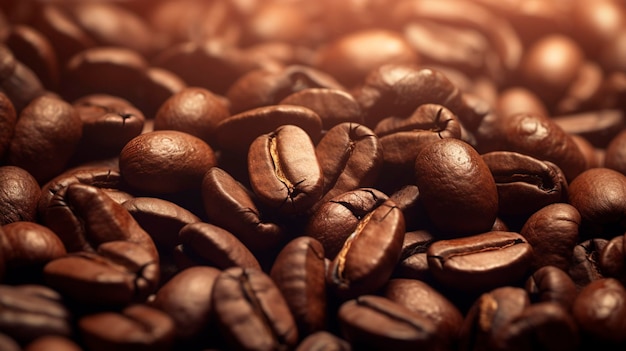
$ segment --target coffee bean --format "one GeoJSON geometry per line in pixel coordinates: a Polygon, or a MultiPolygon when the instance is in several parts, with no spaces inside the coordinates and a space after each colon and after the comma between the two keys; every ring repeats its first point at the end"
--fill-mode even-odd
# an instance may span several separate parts
{"type": "Polygon", "coordinates": [[[573,305],[572,313],[578,324],[582,330],[594,338],[612,342],[623,342],[626,337],[624,333],[626,329],[626,305],[625,301],[626,297],[626,288],[613,278],[604,278],[592,282],[581,290],[573,305]]]}
{"type": "Polygon", "coordinates": [[[35,221],[37,213],[37,206],[41,194],[41,190],[37,181],[30,173],[20,167],[10,166],[0,166],[0,178],[4,180],[0,185],[0,225],[5,225],[13,222],[22,221],[35,221]]]}
{"type": "Polygon", "coordinates": [[[573,281],[566,271],[560,269],[554,266],[543,266],[537,270],[530,276],[526,282],[525,287],[531,299],[535,302],[554,302],[560,304],[566,311],[570,310],[578,293],[575,285],[573,281]]]}

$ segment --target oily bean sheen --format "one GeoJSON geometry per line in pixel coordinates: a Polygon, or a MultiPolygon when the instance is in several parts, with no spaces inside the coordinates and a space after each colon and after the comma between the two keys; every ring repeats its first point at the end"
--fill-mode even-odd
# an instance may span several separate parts
{"type": "Polygon", "coordinates": [[[338,316],[341,330],[346,339],[352,343],[357,349],[365,349],[369,348],[376,349],[388,348],[396,350],[435,350],[441,347],[441,340],[432,321],[422,315],[412,312],[403,306],[386,298],[372,295],[364,295],[342,304],[338,312],[338,316]]]}
{"type": "Polygon", "coordinates": [[[577,290],[573,281],[567,272],[554,266],[543,266],[534,272],[528,279],[525,284],[525,288],[533,302],[552,302],[560,304],[566,310],[570,310],[577,296],[577,290]]]}
{"type": "Polygon", "coordinates": [[[498,195],[495,181],[487,165],[475,149],[467,143],[457,139],[446,138],[431,143],[425,146],[415,159],[415,170],[416,184],[420,191],[420,198],[433,225],[445,235],[451,237],[475,234],[488,231],[494,223],[498,209],[498,195]]]}
{"type": "Polygon", "coordinates": [[[121,151],[119,159],[120,171],[125,181],[133,187],[141,191],[156,193],[172,193],[193,188],[199,186],[206,171],[216,165],[215,155],[211,147],[199,138],[183,132],[170,130],[166,131],[155,131],[137,136],[127,143],[121,151]]]}
{"type": "Polygon", "coordinates": [[[269,276],[257,269],[246,269],[234,267],[224,271],[218,276],[214,286],[212,295],[213,308],[218,325],[231,349],[242,350],[271,350],[294,348],[298,340],[298,331],[293,317],[286,302],[281,293],[269,276]]]}
{"type": "Polygon", "coordinates": [[[37,213],[37,206],[41,194],[41,190],[37,181],[30,173],[20,167],[12,166],[0,166],[0,179],[3,179],[0,183],[0,225],[3,225],[18,221],[35,221],[37,213]]]}
{"type": "Polygon", "coordinates": [[[85,343],[90,350],[98,351],[111,350],[153,350],[157,351],[164,350],[169,350],[173,343],[175,326],[171,318],[166,314],[157,309],[144,305],[138,304],[126,308],[119,312],[110,311],[97,313],[85,316],[78,321],[78,327],[85,343]]]}
{"type": "Polygon", "coordinates": [[[295,319],[301,338],[310,334],[324,329],[327,322],[325,271],[324,249],[321,243],[312,237],[303,236],[292,240],[278,254],[270,272],[270,276],[282,293],[295,319]]]}
{"type": "Polygon", "coordinates": [[[427,253],[429,267],[435,278],[443,284],[462,291],[485,291],[499,286],[513,283],[523,278],[529,269],[533,253],[532,247],[528,243],[525,238],[517,233],[493,231],[485,233],[461,238],[437,241],[430,246],[427,253]]]}
{"type": "Polygon", "coordinates": [[[626,204],[623,200],[626,195],[626,176],[616,171],[606,168],[596,168],[588,170],[581,174],[570,183],[569,192],[569,203],[579,211],[582,219],[582,230],[584,230],[584,235],[595,233],[605,237],[612,237],[612,234],[624,233],[625,223],[626,204]]]}
{"type": "Polygon", "coordinates": [[[43,96],[34,100],[21,112],[15,128],[15,133],[11,142],[8,157],[10,164],[23,168],[29,172],[41,183],[46,182],[64,170],[82,135],[82,122],[77,112],[69,103],[55,97],[43,96]]]}
{"type": "Polygon", "coordinates": [[[250,146],[248,153],[248,170],[252,189],[262,201],[272,208],[286,214],[302,213],[315,204],[322,196],[324,176],[316,155],[314,146],[310,138],[304,130],[296,126],[290,125],[284,125],[271,133],[257,137],[250,146]]]}
{"type": "Polygon", "coordinates": [[[611,278],[604,278],[592,282],[581,290],[575,301],[572,309],[574,317],[583,331],[597,338],[614,342],[623,342],[626,338],[626,290],[623,285],[616,280],[611,278]]]}

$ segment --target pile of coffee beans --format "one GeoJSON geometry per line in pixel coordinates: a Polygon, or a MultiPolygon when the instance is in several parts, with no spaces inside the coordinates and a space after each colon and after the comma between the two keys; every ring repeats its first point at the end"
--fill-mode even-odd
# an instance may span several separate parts
{"type": "Polygon", "coordinates": [[[194,350],[311,350],[562,351],[626,350],[626,0],[84,0],[1,0],[0,5],[0,351],[194,350]]]}

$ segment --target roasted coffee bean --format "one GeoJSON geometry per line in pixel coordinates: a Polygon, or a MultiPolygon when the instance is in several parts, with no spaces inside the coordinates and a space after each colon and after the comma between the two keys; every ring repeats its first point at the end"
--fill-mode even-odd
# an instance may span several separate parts
{"type": "Polygon", "coordinates": [[[569,203],[579,211],[582,219],[581,226],[581,237],[588,237],[591,235],[612,238],[615,234],[620,234],[624,232],[624,213],[626,204],[622,200],[625,193],[626,195],[626,176],[616,171],[606,168],[594,168],[586,171],[577,177],[570,183],[569,190],[569,203]]]}
{"type": "Polygon", "coordinates": [[[546,106],[533,91],[523,87],[514,87],[503,90],[499,93],[496,108],[497,113],[505,117],[522,113],[530,113],[545,116],[550,116],[546,106]]]}
{"type": "Polygon", "coordinates": [[[191,189],[200,185],[203,177],[207,170],[216,165],[216,159],[212,148],[202,140],[187,133],[171,130],[161,130],[139,135],[127,143],[121,151],[119,160],[120,172],[127,183],[138,190],[156,193],[171,193],[191,189]]]}
{"type": "Polygon", "coordinates": [[[55,335],[71,337],[73,333],[71,312],[63,305],[61,297],[57,292],[45,286],[39,285],[24,285],[20,286],[0,285],[0,332],[9,335],[21,344],[25,344],[45,335],[55,335]]]}
{"type": "Polygon", "coordinates": [[[574,319],[571,315],[565,308],[558,304],[550,302],[542,302],[526,307],[522,313],[511,320],[494,334],[493,339],[493,350],[537,350],[538,348],[544,350],[577,350],[579,343],[578,326],[574,319]]]}
{"type": "Polygon", "coordinates": [[[421,280],[427,282],[432,280],[432,275],[428,266],[427,253],[428,247],[436,240],[428,230],[418,230],[405,233],[402,248],[401,258],[394,270],[393,276],[397,278],[404,278],[421,280]]]}
{"type": "Polygon", "coordinates": [[[281,293],[269,276],[257,269],[244,269],[237,266],[224,271],[218,276],[214,286],[212,295],[213,309],[219,327],[229,348],[243,350],[270,350],[294,348],[298,341],[298,331],[293,317],[281,293]]]}
{"type": "Polygon", "coordinates": [[[338,312],[338,317],[342,335],[352,344],[355,349],[381,349],[389,347],[395,350],[412,350],[416,349],[435,350],[441,347],[443,342],[437,332],[435,325],[429,318],[413,312],[400,304],[383,297],[371,295],[363,295],[342,304],[338,312]]]}
{"type": "Polygon", "coordinates": [[[385,286],[383,294],[385,297],[432,321],[439,336],[447,348],[456,348],[460,329],[463,323],[463,316],[457,307],[443,295],[429,285],[419,280],[409,279],[391,279],[385,286]]]}
{"type": "Polygon", "coordinates": [[[124,306],[133,302],[142,302],[152,293],[156,290],[160,273],[158,261],[151,253],[138,244],[128,241],[109,241],[98,246],[96,252],[82,251],[58,258],[49,262],[44,268],[44,275],[46,283],[74,301],[87,305],[110,307],[124,306]]]}
{"type": "Polygon", "coordinates": [[[306,107],[290,105],[276,105],[272,106],[261,107],[233,115],[218,124],[215,131],[217,145],[222,149],[236,152],[242,154],[246,154],[251,143],[259,136],[273,131],[282,125],[289,124],[297,126],[304,130],[313,141],[319,140],[322,132],[322,122],[320,117],[314,112],[306,107]]]}
{"type": "Polygon", "coordinates": [[[41,190],[37,181],[30,173],[20,167],[10,166],[0,166],[0,177],[3,181],[0,184],[0,225],[5,225],[13,222],[22,221],[35,221],[37,214],[37,206],[41,194],[41,190]]]}
{"type": "Polygon", "coordinates": [[[385,64],[419,64],[419,57],[404,37],[397,33],[380,29],[369,29],[346,34],[322,49],[316,62],[316,66],[332,75],[348,87],[353,87],[363,82],[368,74],[372,71],[385,64]],[[374,47],[380,49],[372,51],[374,47]]]}
{"type": "Polygon", "coordinates": [[[16,61],[15,68],[11,75],[10,75],[0,82],[0,91],[4,93],[10,98],[18,113],[24,109],[27,105],[37,98],[42,96],[47,95],[45,90],[40,80],[32,70],[20,61],[16,61]]]}
{"type": "Polygon", "coordinates": [[[96,41],[96,45],[101,46],[112,46],[132,48],[142,54],[148,56],[154,51],[154,37],[151,29],[142,17],[126,8],[115,3],[81,3],[67,8],[77,25],[96,41]]]}
{"type": "Polygon", "coordinates": [[[106,192],[111,198],[117,202],[123,202],[133,197],[124,191],[125,186],[118,169],[117,165],[111,166],[108,165],[104,166],[95,165],[93,166],[86,166],[78,167],[67,170],[54,178],[42,186],[41,190],[41,194],[37,210],[40,218],[43,218],[51,201],[59,191],[75,183],[96,187],[106,192]]]}
{"type": "Polygon", "coordinates": [[[560,168],[548,161],[541,161],[532,157],[515,152],[501,151],[496,151],[481,155],[490,170],[495,181],[498,192],[499,215],[530,215],[543,207],[553,203],[562,202],[567,199],[567,182],[560,168]]]}
{"type": "Polygon", "coordinates": [[[16,221],[1,227],[3,231],[0,235],[0,247],[7,272],[5,280],[21,282],[39,283],[41,279],[41,271],[44,265],[50,261],[65,255],[66,251],[64,245],[57,235],[48,228],[34,222],[16,221]]]}
{"type": "Polygon", "coordinates": [[[202,184],[202,193],[205,210],[210,222],[229,231],[245,244],[253,252],[264,251],[275,247],[286,238],[286,231],[282,226],[267,219],[257,206],[252,193],[225,171],[218,167],[213,167],[205,173],[202,184]]]}
{"type": "Polygon", "coordinates": [[[603,278],[592,282],[581,290],[573,305],[572,313],[581,330],[586,333],[591,337],[598,340],[623,343],[626,339],[626,290],[623,285],[616,280],[611,278],[603,278]]]}
{"type": "Polygon", "coordinates": [[[77,343],[66,337],[56,336],[49,335],[51,336],[43,336],[28,344],[24,349],[24,351],[44,351],[48,350],[69,351],[82,351],[82,349],[77,343]]]}
{"type": "Polygon", "coordinates": [[[552,265],[557,267],[563,270],[567,270],[571,263],[573,250],[576,245],[579,241],[579,228],[581,221],[580,214],[576,208],[566,203],[556,203],[543,207],[530,216],[521,229],[520,233],[528,242],[533,248],[533,257],[531,265],[531,269],[537,269],[543,266],[552,265]]]}
{"type": "Polygon", "coordinates": [[[533,254],[533,250],[524,237],[517,233],[494,231],[461,238],[437,241],[430,245],[427,252],[429,268],[438,282],[460,291],[475,292],[487,291],[503,285],[514,283],[524,278],[529,269],[533,254]]]}
{"type": "Polygon", "coordinates": [[[178,233],[186,224],[196,223],[202,221],[197,216],[187,210],[172,202],[158,198],[138,197],[125,201],[122,205],[132,216],[137,222],[151,237],[160,253],[170,254],[175,246],[179,244],[178,233]]]}
{"type": "Polygon", "coordinates": [[[322,129],[329,130],[336,125],[347,122],[358,124],[363,124],[363,116],[360,106],[351,94],[343,90],[330,88],[307,88],[289,95],[279,102],[278,104],[303,106],[310,109],[319,115],[322,121],[322,129]]]}
{"type": "Polygon", "coordinates": [[[158,253],[153,240],[139,225],[122,205],[118,204],[103,191],[95,187],[77,183],[62,189],[56,193],[43,214],[43,222],[55,232],[62,240],[68,252],[83,251],[83,250],[93,252],[102,244],[110,241],[125,240],[135,243],[143,247],[147,254],[158,260],[158,253]]]}
{"type": "Polygon", "coordinates": [[[145,118],[143,114],[127,100],[115,96],[102,94],[85,95],[72,103],[80,116],[83,123],[83,142],[82,147],[110,150],[110,154],[105,156],[117,155],[128,141],[140,134],[142,129],[145,118]]]}
{"type": "Polygon", "coordinates": [[[215,128],[219,122],[229,117],[229,112],[227,107],[219,97],[206,89],[197,87],[187,87],[168,98],[161,106],[155,117],[154,130],[166,130],[168,129],[181,131],[195,136],[210,144],[213,144],[215,128]]]}
{"type": "Polygon", "coordinates": [[[47,89],[56,90],[58,87],[60,76],[60,70],[57,55],[48,37],[38,30],[28,25],[16,25],[12,27],[9,35],[6,39],[5,44],[13,52],[17,59],[30,68],[35,73],[42,83],[47,89]]]}
{"type": "Polygon", "coordinates": [[[525,284],[525,288],[533,302],[552,302],[557,303],[563,307],[566,311],[570,310],[577,295],[577,290],[573,281],[567,272],[554,266],[543,266],[535,271],[528,279],[525,284]]]}
{"type": "Polygon", "coordinates": [[[252,189],[261,201],[273,209],[285,214],[296,214],[305,212],[321,199],[323,193],[324,179],[324,174],[316,155],[315,147],[304,129],[292,125],[286,125],[280,127],[271,133],[257,137],[250,146],[248,153],[248,170],[252,189]]]}
{"type": "Polygon", "coordinates": [[[435,104],[425,104],[420,106],[408,117],[387,117],[380,121],[374,129],[375,134],[380,136],[380,142],[384,151],[384,162],[389,166],[402,169],[409,172],[414,165],[417,156],[426,144],[445,138],[452,138],[461,139],[461,126],[456,116],[443,106],[435,104]]]}
{"type": "Polygon", "coordinates": [[[600,148],[604,148],[608,147],[609,142],[613,140],[626,126],[626,119],[622,111],[613,109],[584,112],[574,114],[553,116],[553,121],[562,128],[566,133],[571,134],[578,135],[584,138],[595,146],[600,148]]]}
{"type": "Polygon", "coordinates": [[[221,270],[211,267],[205,267],[199,266],[186,269],[181,271],[165,284],[159,288],[149,305],[168,314],[174,323],[176,339],[186,341],[193,341],[205,338],[210,326],[213,315],[213,309],[211,305],[212,291],[216,279],[221,270]]]}
{"type": "Polygon", "coordinates": [[[475,300],[466,315],[460,333],[460,350],[485,350],[492,346],[494,336],[510,322],[522,314],[525,309],[531,304],[527,293],[523,289],[509,286],[503,286],[485,293],[475,300]]]}
{"type": "Polygon", "coordinates": [[[260,69],[251,71],[243,75],[232,84],[225,95],[231,103],[231,112],[237,114],[246,111],[265,106],[276,105],[287,96],[302,90],[312,88],[327,88],[331,89],[344,90],[345,88],[331,76],[321,71],[308,66],[297,65],[293,65],[280,69],[260,69]]]}
{"type": "Polygon", "coordinates": [[[39,183],[44,183],[63,171],[75,150],[82,135],[82,122],[76,110],[68,103],[58,98],[43,96],[34,100],[20,113],[18,121],[15,127],[15,133],[11,142],[8,157],[9,164],[23,168],[33,175],[39,183]]]}
{"type": "Polygon", "coordinates": [[[317,158],[323,173],[324,184],[323,189],[324,195],[319,203],[323,203],[340,194],[360,188],[374,186],[375,181],[382,170],[383,162],[383,148],[375,133],[370,129],[360,124],[345,122],[337,125],[326,132],[315,148],[317,158]]]}
{"type": "Polygon", "coordinates": [[[583,2],[572,4],[571,15],[570,20],[578,24],[572,28],[574,37],[582,44],[586,53],[593,56],[598,54],[603,47],[613,38],[619,33],[626,23],[626,14],[623,8],[618,2],[610,0],[602,0],[591,3],[583,2]]]}
{"type": "Polygon", "coordinates": [[[594,281],[599,279],[604,278],[599,265],[601,252],[608,243],[608,240],[600,238],[596,238],[583,241],[574,248],[572,258],[572,263],[568,270],[569,274],[579,290],[594,281]]]}
{"type": "MultiPolygon", "coordinates": [[[[6,94],[0,92],[0,158],[4,158],[5,154],[8,152],[12,137],[14,133],[15,127],[17,120],[17,115],[13,104],[6,94]]],[[[2,55],[0,50],[0,57],[2,55]]]]}
{"type": "Polygon", "coordinates": [[[82,317],[78,322],[78,328],[85,343],[88,348],[95,351],[116,349],[117,350],[169,350],[173,343],[175,330],[174,322],[167,314],[149,306],[138,304],[126,308],[119,312],[101,312],[82,317]]]}
{"type": "Polygon", "coordinates": [[[179,240],[182,245],[182,254],[188,254],[191,261],[197,261],[198,264],[213,266],[223,270],[232,267],[236,267],[260,269],[260,265],[255,257],[242,242],[237,239],[233,234],[217,226],[207,223],[201,222],[197,222],[186,225],[182,227],[179,233],[179,240]]]}
{"type": "Polygon", "coordinates": [[[595,62],[586,60],[580,69],[575,79],[570,85],[562,98],[558,101],[554,110],[554,115],[560,115],[576,113],[580,113],[594,108],[597,103],[597,96],[603,94],[604,74],[601,66],[595,62]]]}
{"type": "Polygon", "coordinates": [[[415,171],[416,184],[420,191],[420,199],[434,226],[446,237],[456,237],[470,235],[488,231],[494,223],[498,209],[498,195],[495,181],[487,165],[473,147],[461,140],[450,138],[445,138],[425,145],[415,160],[415,171]]]}
{"type": "Polygon", "coordinates": [[[602,272],[605,277],[610,277],[619,280],[622,284],[626,284],[626,253],[624,239],[624,235],[618,235],[609,241],[600,253],[599,260],[599,265],[602,272]]]}
{"type": "MultiPolygon", "coordinates": [[[[495,120],[495,133],[498,146],[494,149],[501,151],[512,151],[528,155],[540,160],[549,161],[557,165],[565,175],[568,183],[585,170],[585,157],[569,135],[552,120],[548,117],[532,113],[520,113],[495,120]]],[[[480,150],[486,152],[496,150],[480,150]]]]}
{"type": "Polygon", "coordinates": [[[295,351],[348,351],[353,350],[351,346],[346,340],[342,339],[331,333],[326,331],[320,331],[313,333],[303,339],[298,345],[295,351]]]}
{"type": "Polygon", "coordinates": [[[323,330],[327,324],[327,300],[326,295],[324,249],[321,243],[312,237],[303,236],[292,240],[278,253],[270,271],[270,276],[282,294],[292,313],[298,327],[298,335],[303,338],[315,332],[323,330]]]}
{"type": "Polygon", "coordinates": [[[413,113],[418,106],[428,103],[443,105],[455,114],[463,108],[462,94],[459,89],[442,73],[436,70],[409,65],[391,64],[386,64],[370,72],[364,83],[355,93],[355,97],[363,109],[365,125],[373,129],[381,119],[389,116],[406,117],[413,113]]]}
{"type": "Polygon", "coordinates": [[[606,147],[606,152],[603,166],[607,168],[612,169],[626,175],[626,132],[622,131],[611,139],[609,143],[606,147]]]}

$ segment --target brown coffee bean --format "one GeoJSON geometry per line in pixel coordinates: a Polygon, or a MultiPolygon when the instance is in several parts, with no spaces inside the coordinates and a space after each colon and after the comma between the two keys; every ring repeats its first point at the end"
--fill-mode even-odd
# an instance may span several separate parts
{"type": "Polygon", "coordinates": [[[569,186],[569,203],[579,211],[582,219],[581,228],[581,237],[587,237],[591,235],[610,238],[617,234],[623,233],[624,229],[624,213],[626,204],[622,200],[625,193],[626,195],[626,176],[616,171],[606,168],[594,168],[586,171],[581,174],[572,181],[569,186]]]}
{"type": "Polygon", "coordinates": [[[441,346],[442,341],[436,330],[434,323],[426,317],[411,311],[402,305],[383,297],[372,295],[363,295],[342,304],[338,312],[341,334],[357,349],[378,349],[390,347],[395,350],[412,350],[416,349],[434,350],[441,346]]]}
{"type": "Polygon", "coordinates": [[[498,194],[499,215],[530,215],[543,207],[558,202],[567,200],[567,183],[565,176],[559,168],[551,162],[539,160],[529,156],[514,152],[502,151],[496,151],[481,155],[491,172],[496,183],[498,194]]]}
{"type": "Polygon", "coordinates": [[[145,119],[144,115],[127,100],[110,95],[100,94],[95,94],[82,97],[74,102],[73,106],[78,113],[82,121],[83,131],[81,142],[77,148],[77,159],[90,160],[104,158],[118,155],[126,143],[141,133],[145,119]]]}
{"type": "Polygon", "coordinates": [[[72,317],[70,311],[64,306],[60,295],[54,290],[42,285],[24,285],[20,286],[0,285],[0,332],[9,335],[21,344],[25,344],[45,335],[56,335],[70,337],[73,333],[71,322],[72,317]]]}
{"type": "Polygon", "coordinates": [[[232,233],[253,252],[264,251],[275,247],[286,238],[286,230],[280,225],[267,218],[259,209],[251,192],[224,170],[218,167],[213,167],[206,172],[202,184],[202,193],[205,210],[211,223],[219,226],[232,233]]]}
{"type": "Polygon", "coordinates": [[[197,137],[210,144],[213,144],[215,128],[219,122],[229,117],[229,112],[227,107],[219,97],[208,90],[203,88],[193,87],[187,87],[168,98],[161,106],[155,117],[155,130],[176,130],[188,133],[197,137]]]}
{"type": "Polygon", "coordinates": [[[360,188],[374,186],[375,181],[382,170],[383,160],[383,148],[375,133],[370,129],[360,124],[345,122],[337,125],[326,132],[315,148],[316,155],[323,173],[324,183],[323,191],[324,195],[318,203],[323,203],[340,194],[360,188]]]}
{"type": "Polygon", "coordinates": [[[248,170],[252,189],[261,201],[265,203],[271,208],[285,214],[295,214],[305,212],[321,199],[323,192],[324,176],[316,155],[315,147],[304,129],[292,125],[286,125],[278,128],[273,132],[256,138],[250,146],[248,153],[248,170]]]}
{"type": "Polygon", "coordinates": [[[43,214],[43,222],[59,236],[65,245],[68,252],[82,251],[84,250],[93,252],[102,244],[110,241],[125,240],[139,244],[156,261],[159,256],[153,240],[139,225],[126,209],[109,197],[104,191],[92,186],[76,183],[62,189],[56,193],[43,214]]]}
{"type": "Polygon", "coordinates": [[[162,351],[169,350],[173,343],[175,330],[174,322],[167,314],[149,306],[139,304],[130,306],[119,312],[102,312],[82,317],[78,322],[78,327],[85,343],[89,349],[94,351],[115,349],[120,350],[155,350],[162,351]]]}
{"type": "Polygon", "coordinates": [[[13,222],[22,221],[35,221],[37,213],[37,206],[41,194],[41,190],[37,181],[30,173],[20,167],[10,166],[0,166],[0,179],[4,180],[0,184],[0,225],[5,225],[13,222]]]}
{"type": "Polygon", "coordinates": [[[437,241],[430,245],[427,253],[429,267],[435,278],[440,282],[445,285],[461,291],[472,292],[486,291],[501,286],[514,283],[524,278],[530,266],[533,250],[525,238],[514,232],[500,232],[494,231],[461,238],[437,241]]]}
{"type": "Polygon", "coordinates": [[[345,90],[345,88],[331,76],[317,69],[311,67],[300,65],[292,65],[284,68],[274,69],[261,69],[253,70],[239,77],[230,87],[225,95],[231,103],[231,112],[237,114],[246,111],[265,106],[276,105],[282,100],[288,96],[301,90],[312,88],[326,88],[340,90],[345,90]]]}
{"type": "Polygon", "coordinates": [[[498,114],[505,116],[509,116],[521,113],[526,113],[537,114],[543,116],[548,116],[550,115],[547,108],[535,92],[523,87],[513,87],[504,90],[499,93],[496,108],[498,114]]]}
{"type": "Polygon", "coordinates": [[[492,346],[494,336],[510,322],[522,314],[525,309],[531,304],[528,295],[525,290],[517,287],[503,286],[480,295],[471,306],[465,317],[460,334],[459,350],[485,350],[492,346]]]}
{"type": "Polygon", "coordinates": [[[281,100],[278,104],[285,105],[296,105],[305,107],[310,109],[319,115],[322,121],[322,126],[324,130],[329,130],[336,125],[347,122],[358,124],[363,124],[363,115],[359,104],[351,94],[343,90],[330,88],[307,88],[294,93],[281,100]]]}
{"type": "Polygon", "coordinates": [[[336,351],[349,351],[352,349],[350,344],[345,340],[340,338],[333,334],[326,331],[319,331],[314,333],[313,333],[303,339],[297,346],[296,351],[313,351],[317,350],[336,351]]]}
{"type": "Polygon", "coordinates": [[[324,249],[321,243],[312,237],[303,236],[292,240],[278,253],[270,272],[270,276],[273,280],[285,299],[292,313],[298,327],[298,334],[303,338],[325,328],[327,324],[327,318],[324,249]]]}
{"type": "Polygon", "coordinates": [[[134,138],[125,145],[120,154],[120,172],[127,183],[138,190],[156,193],[171,193],[195,188],[199,188],[203,177],[207,170],[216,165],[215,155],[211,147],[200,139],[189,134],[177,131],[169,130],[167,131],[156,131],[140,135],[134,138]]]}
{"type": "Polygon", "coordinates": [[[221,270],[211,267],[198,266],[189,268],[181,271],[173,277],[158,290],[149,305],[168,314],[174,323],[175,327],[176,339],[191,341],[204,338],[206,333],[209,329],[213,315],[213,310],[211,304],[212,290],[216,279],[221,270]]]}
{"type": "Polygon", "coordinates": [[[370,72],[362,86],[355,91],[355,97],[363,109],[365,125],[373,129],[381,119],[389,116],[406,117],[413,113],[418,106],[428,103],[443,105],[453,113],[458,113],[463,107],[462,93],[441,71],[425,68],[419,68],[412,65],[386,64],[370,72]]]}
{"type": "Polygon", "coordinates": [[[468,144],[460,140],[451,138],[445,138],[425,145],[415,160],[415,174],[416,184],[420,190],[420,198],[428,215],[434,226],[446,236],[455,237],[480,233],[490,230],[495,220],[498,209],[498,195],[495,181],[487,165],[475,149],[468,144]]]}
{"type": "Polygon", "coordinates": [[[582,112],[573,114],[553,116],[553,121],[563,129],[567,133],[581,136],[598,148],[603,148],[608,147],[609,142],[619,134],[626,126],[626,119],[623,112],[619,110],[611,109],[606,110],[582,112]]]}
{"type": "Polygon", "coordinates": [[[56,52],[48,37],[38,30],[28,25],[14,25],[9,35],[6,39],[5,43],[11,50],[19,61],[26,65],[37,75],[44,87],[48,89],[54,90],[58,89],[60,74],[59,64],[56,52]]]}
{"type": "Polygon", "coordinates": [[[20,282],[32,282],[37,283],[40,279],[41,271],[44,265],[50,261],[65,255],[66,251],[64,245],[57,235],[48,228],[34,222],[17,221],[6,225],[2,226],[3,231],[0,235],[0,248],[7,271],[7,275],[6,280],[20,282]]]}
{"type": "Polygon", "coordinates": [[[315,65],[335,77],[346,86],[352,87],[362,83],[368,74],[384,64],[416,64],[420,61],[418,56],[411,46],[402,36],[397,33],[380,29],[368,29],[370,30],[355,31],[337,39],[322,50],[315,65]],[[381,50],[371,51],[371,47],[377,47],[381,50]]]}
{"type": "Polygon", "coordinates": [[[601,252],[608,243],[608,240],[599,238],[586,240],[577,245],[573,250],[572,263],[568,270],[569,274],[579,290],[594,281],[604,277],[599,266],[601,252]]]}
{"type": "Polygon", "coordinates": [[[458,340],[459,331],[463,323],[463,316],[456,306],[443,295],[428,284],[418,280],[408,279],[391,279],[385,286],[383,294],[385,297],[432,321],[440,338],[447,347],[456,347],[458,340]]]}
{"type": "Polygon", "coordinates": [[[622,6],[618,1],[606,0],[602,0],[591,3],[585,2],[577,2],[572,5],[570,20],[579,25],[572,27],[574,36],[583,46],[586,52],[590,55],[595,56],[600,53],[600,49],[604,47],[623,29],[626,22],[626,14],[622,6]]]}
{"type": "Polygon", "coordinates": [[[626,283],[626,253],[623,235],[618,235],[609,241],[600,253],[599,260],[599,267],[605,277],[615,278],[623,284],[626,283]]]}
{"type": "Polygon", "coordinates": [[[432,281],[432,275],[428,267],[427,252],[428,248],[435,240],[432,234],[426,230],[418,230],[416,231],[410,231],[405,233],[403,242],[401,258],[394,270],[393,276],[397,278],[402,278],[415,279],[427,282],[432,281]]]}
{"type": "Polygon", "coordinates": [[[50,261],[44,268],[44,276],[47,284],[78,303],[88,306],[97,306],[110,308],[124,306],[134,302],[142,302],[152,293],[156,290],[160,273],[158,261],[151,253],[138,244],[128,241],[109,241],[98,246],[96,252],[81,251],[50,261]]]}
{"type": "Polygon", "coordinates": [[[548,35],[540,39],[531,46],[525,54],[520,67],[520,72],[523,80],[530,89],[537,93],[540,98],[545,102],[547,106],[551,106],[564,95],[570,85],[575,79],[584,62],[584,54],[579,45],[572,39],[563,35],[554,34],[548,35]]]}
{"type": "Polygon", "coordinates": [[[59,336],[43,336],[28,344],[24,349],[24,351],[44,351],[48,350],[69,351],[82,351],[81,347],[75,342],[68,338],[59,336]]]}
{"type": "Polygon", "coordinates": [[[578,293],[575,284],[567,272],[554,266],[543,266],[535,271],[528,279],[525,284],[525,288],[533,302],[552,302],[557,303],[563,307],[566,311],[570,310],[578,293]]]}
{"type": "Polygon", "coordinates": [[[251,143],[259,136],[273,131],[282,125],[289,124],[297,126],[304,130],[313,141],[319,140],[322,130],[322,124],[321,119],[316,113],[309,109],[301,106],[285,105],[277,105],[271,106],[261,107],[233,115],[219,123],[215,132],[217,145],[221,149],[233,151],[242,154],[246,154],[251,143]]]}
{"type": "Polygon", "coordinates": [[[617,280],[610,278],[604,278],[592,282],[581,290],[574,303],[572,311],[574,317],[583,332],[588,333],[591,337],[605,341],[616,342],[623,342],[626,338],[626,289],[617,280]]]}
{"type": "Polygon", "coordinates": [[[543,266],[552,265],[566,271],[571,264],[573,249],[579,241],[579,228],[581,220],[580,214],[576,208],[568,204],[562,203],[557,203],[543,207],[529,217],[520,232],[533,248],[533,257],[531,265],[532,269],[537,269],[543,266]]]}
{"type": "Polygon", "coordinates": [[[75,150],[82,135],[82,122],[76,110],[68,103],[60,99],[48,96],[43,96],[34,100],[21,112],[15,128],[15,134],[11,142],[8,158],[10,164],[23,168],[33,175],[38,182],[43,183],[49,180],[63,171],[75,150]]]}
{"type": "Polygon", "coordinates": [[[27,66],[20,61],[16,61],[14,71],[0,82],[0,91],[6,94],[10,99],[18,112],[19,113],[29,104],[34,100],[39,97],[47,94],[41,82],[35,73],[27,66]]]}
{"type": "Polygon", "coordinates": [[[212,299],[216,320],[229,347],[235,349],[273,350],[296,347],[298,339],[298,331],[293,317],[280,291],[269,277],[260,270],[234,267],[224,271],[218,276],[213,289],[212,299]]]}
{"type": "Polygon", "coordinates": [[[563,307],[558,304],[550,302],[542,302],[526,307],[522,313],[514,318],[496,332],[493,337],[493,349],[498,350],[535,350],[539,348],[547,350],[577,350],[579,342],[578,326],[569,312],[563,307]]]}
{"type": "Polygon", "coordinates": [[[236,267],[260,269],[260,265],[255,257],[242,242],[237,239],[233,234],[217,226],[208,223],[200,222],[185,225],[179,232],[179,241],[181,242],[183,254],[188,254],[191,261],[196,261],[200,264],[213,266],[222,270],[232,267],[236,267]]]}
{"type": "Polygon", "coordinates": [[[603,166],[614,170],[626,175],[626,132],[621,132],[615,136],[611,139],[609,143],[606,147],[606,152],[603,166]]]}

